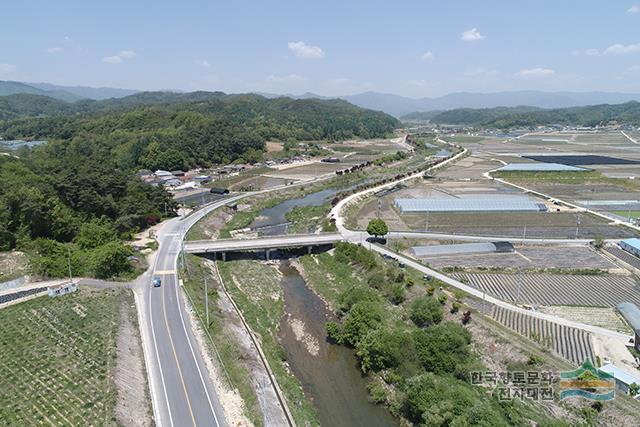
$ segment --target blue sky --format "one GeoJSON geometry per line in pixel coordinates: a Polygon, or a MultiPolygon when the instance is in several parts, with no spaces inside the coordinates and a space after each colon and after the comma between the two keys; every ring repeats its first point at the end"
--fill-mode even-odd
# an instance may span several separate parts
{"type": "Polygon", "coordinates": [[[219,90],[227,92],[259,91],[296,94],[309,91],[325,95],[339,95],[370,91],[386,92],[415,97],[436,96],[458,91],[486,92],[528,89],[547,90],[640,92],[640,0],[624,1],[375,1],[192,1],[135,0],[85,1],[39,1],[23,0],[3,3],[0,30],[0,79],[75,85],[106,86],[142,89],[219,90]]]}

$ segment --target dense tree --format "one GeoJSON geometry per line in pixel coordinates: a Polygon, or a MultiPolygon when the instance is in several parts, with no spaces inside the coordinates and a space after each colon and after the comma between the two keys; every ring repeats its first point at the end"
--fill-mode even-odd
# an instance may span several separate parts
{"type": "Polygon", "coordinates": [[[506,419],[494,399],[481,396],[477,390],[464,383],[445,377],[440,377],[431,373],[428,373],[409,379],[403,408],[406,417],[414,423],[421,426],[473,426],[494,427],[507,426],[511,425],[506,419]]]}
{"type": "Polygon", "coordinates": [[[383,312],[379,303],[368,301],[356,303],[348,313],[343,324],[342,333],[344,341],[354,346],[371,330],[377,328],[381,323],[383,319],[383,312]]]}

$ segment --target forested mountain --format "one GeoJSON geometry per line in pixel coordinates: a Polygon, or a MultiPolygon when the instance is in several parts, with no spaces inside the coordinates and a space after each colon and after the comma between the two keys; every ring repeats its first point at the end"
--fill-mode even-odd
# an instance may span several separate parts
{"type": "Polygon", "coordinates": [[[442,111],[417,112],[406,115],[400,119],[408,121],[414,120],[423,121],[429,120],[434,123],[449,123],[453,124],[470,123],[482,123],[501,118],[509,115],[513,115],[523,113],[530,113],[536,111],[544,111],[538,107],[523,106],[515,107],[500,107],[480,109],[464,108],[442,111]]]}
{"type": "Polygon", "coordinates": [[[90,99],[99,100],[113,98],[118,98],[128,96],[141,91],[137,90],[107,87],[71,86],[57,85],[49,83],[25,83],[30,86],[49,91],[62,91],[73,94],[82,99],[90,99]]]}
{"type": "Polygon", "coordinates": [[[358,136],[366,138],[384,136],[400,124],[397,120],[383,113],[362,109],[340,100],[293,100],[289,98],[268,99],[255,95],[227,95],[223,93],[196,92],[185,94],[158,92],[144,92],[123,98],[97,101],[84,100],[74,103],[65,103],[24,94],[0,98],[0,117],[8,118],[0,122],[0,135],[7,139],[64,139],[82,138],[108,141],[117,152],[114,157],[125,167],[168,168],[185,168],[229,162],[239,159],[253,161],[260,157],[266,140],[341,140],[358,136]]]}
{"type": "Polygon", "coordinates": [[[609,105],[609,104],[557,109],[551,109],[545,110],[532,107],[520,107],[508,108],[502,107],[487,109],[456,109],[440,113],[430,118],[431,123],[444,124],[471,125],[498,128],[525,127],[556,124],[574,126],[591,126],[604,125],[614,122],[622,124],[640,125],[640,102],[632,101],[622,104],[609,105]]]}
{"type": "Polygon", "coordinates": [[[17,94],[31,94],[51,97],[53,98],[71,102],[82,99],[82,97],[72,93],[56,88],[51,88],[51,90],[47,90],[30,85],[25,83],[12,81],[0,81],[0,96],[5,96],[17,94]]]}
{"type": "Polygon", "coordinates": [[[237,161],[254,161],[261,158],[267,140],[291,141],[384,136],[400,123],[387,114],[361,109],[341,100],[293,100],[289,98],[267,99],[261,96],[200,92],[185,94],[158,92],[146,92],[123,98],[100,101],[86,100],[70,103],[32,94],[18,94],[0,98],[0,135],[5,139],[42,139],[50,143],[31,148],[23,147],[15,152],[18,157],[0,155],[0,250],[18,248],[30,254],[32,272],[47,276],[64,276],[66,272],[66,256],[70,253],[75,274],[108,277],[125,273],[131,268],[128,258],[132,253],[120,240],[174,212],[174,203],[164,189],[145,184],[134,175],[139,168],[181,169],[237,161]]]}

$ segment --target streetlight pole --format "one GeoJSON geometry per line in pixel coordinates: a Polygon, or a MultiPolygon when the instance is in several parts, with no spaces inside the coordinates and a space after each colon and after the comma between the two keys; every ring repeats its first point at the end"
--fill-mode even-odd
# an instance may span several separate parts
{"type": "Polygon", "coordinates": [[[74,281],[72,279],[71,258],[70,249],[67,245],[68,264],[68,268],[69,278],[70,282],[74,281]]]}
{"type": "Polygon", "coordinates": [[[204,279],[205,299],[206,320],[207,329],[209,326],[209,313],[208,294],[208,288],[206,270],[205,272],[204,279]]]}

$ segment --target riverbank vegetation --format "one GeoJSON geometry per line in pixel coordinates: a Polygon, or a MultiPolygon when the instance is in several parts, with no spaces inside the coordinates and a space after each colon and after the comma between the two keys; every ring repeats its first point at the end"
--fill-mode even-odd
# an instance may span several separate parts
{"type": "Polygon", "coordinates": [[[245,319],[252,329],[258,336],[264,353],[282,391],[297,425],[318,425],[317,414],[312,404],[307,398],[299,381],[291,372],[286,363],[286,352],[278,340],[277,336],[281,319],[284,314],[284,297],[280,282],[281,273],[276,266],[251,260],[237,260],[217,263],[223,281],[228,291],[242,312],[245,319]]]}
{"type": "Polygon", "coordinates": [[[327,337],[337,344],[354,347],[361,370],[370,378],[369,391],[372,401],[386,405],[394,415],[416,425],[527,425],[531,422],[544,424],[569,425],[561,420],[554,420],[540,407],[515,401],[501,402],[488,390],[470,384],[470,372],[485,371],[481,356],[474,347],[471,333],[461,320],[469,314],[463,313],[462,297],[434,279],[425,282],[417,271],[399,266],[395,261],[385,261],[382,257],[359,246],[347,243],[337,243],[334,255],[327,253],[302,257],[303,274],[308,284],[326,300],[339,317],[340,321],[327,323],[327,337]]]}

